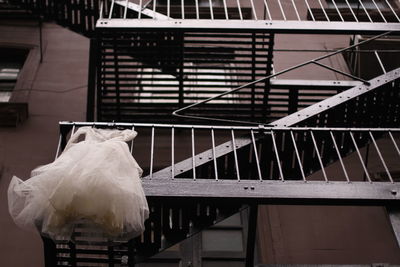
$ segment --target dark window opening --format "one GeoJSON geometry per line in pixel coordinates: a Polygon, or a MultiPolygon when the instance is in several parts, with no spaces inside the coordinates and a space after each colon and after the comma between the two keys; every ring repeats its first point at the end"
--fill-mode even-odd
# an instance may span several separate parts
{"type": "Polygon", "coordinates": [[[0,48],[0,102],[9,102],[11,98],[12,92],[14,89],[20,72],[26,59],[28,52],[26,49],[8,48],[0,48]]]}

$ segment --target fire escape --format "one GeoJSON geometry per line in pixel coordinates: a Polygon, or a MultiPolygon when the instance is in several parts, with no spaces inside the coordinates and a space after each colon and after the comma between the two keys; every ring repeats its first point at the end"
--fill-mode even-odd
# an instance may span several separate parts
{"type": "Polygon", "coordinates": [[[254,266],[254,249],[258,204],[308,204],[379,205],[386,206],[397,240],[400,244],[400,176],[390,168],[394,155],[399,161],[400,65],[387,67],[379,51],[366,50],[375,63],[369,67],[375,70],[367,75],[361,74],[359,61],[364,47],[385,37],[398,35],[400,31],[400,5],[390,0],[379,1],[261,0],[238,1],[122,0],[103,1],[93,0],[19,0],[13,4],[91,38],[87,112],[87,122],[60,122],[60,137],[56,157],[61,153],[71,133],[81,126],[136,129],[143,140],[129,144],[134,156],[142,153],[146,158],[141,165],[145,170],[143,185],[152,211],[143,235],[127,243],[119,243],[101,239],[88,240],[90,229],[80,228],[75,234],[75,242],[53,241],[44,238],[46,266],[80,266],[94,264],[101,266],[133,266],[149,258],[244,209],[249,209],[245,265],[254,266]],[[349,46],[277,72],[273,68],[274,37],[283,34],[354,34],[349,46]],[[349,80],[333,81],[310,80],[306,81],[276,79],[281,75],[313,64],[346,77],[349,80]],[[338,55],[345,55],[352,63],[353,72],[347,73],[327,65],[323,60],[338,55]],[[384,171],[379,176],[370,174],[364,154],[367,148],[376,154],[384,171]],[[363,171],[363,175],[353,175],[354,164],[363,171]],[[339,171],[333,174],[328,170],[334,165],[339,171]],[[356,35],[369,35],[364,40],[356,39],[356,35]],[[158,168],[156,161],[162,162],[163,168],[158,168]]]}

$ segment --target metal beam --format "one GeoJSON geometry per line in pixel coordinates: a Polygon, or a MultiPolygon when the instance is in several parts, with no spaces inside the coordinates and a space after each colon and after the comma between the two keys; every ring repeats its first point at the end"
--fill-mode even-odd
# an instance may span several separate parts
{"type": "Polygon", "coordinates": [[[250,20],[207,20],[185,19],[166,20],[134,19],[98,19],[96,26],[98,28],[125,28],[138,30],[141,29],[170,29],[175,30],[179,29],[186,30],[205,30],[209,31],[216,30],[231,30],[246,31],[251,30],[268,31],[280,33],[313,33],[346,34],[354,33],[357,34],[370,34],[391,31],[400,33],[400,23],[378,23],[356,22],[341,22],[313,21],[274,21],[260,20],[256,21],[250,20]]]}
{"type": "Polygon", "coordinates": [[[306,80],[284,79],[271,79],[270,82],[272,88],[279,89],[295,88],[308,89],[312,89],[331,88],[335,90],[340,89],[344,89],[353,87],[362,84],[362,83],[358,81],[336,80],[306,80]]]}
{"type": "Polygon", "coordinates": [[[249,214],[248,231],[247,235],[246,254],[246,267],[253,267],[254,265],[254,258],[256,239],[257,225],[258,209],[258,205],[254,204],[249,206],[249,214]]]}
{"type": "MultiPolygon", "coordinates": [[[[386,207],[389,217],[392,228],[393,231],[397,241],[398,246],[400,247],[400,208],[397,204],[396,206],[392,205],[386,207]]],[[[397,190],[397,194],[400,194],[400,192],[399,193],[397,190]]],[[[396,191],[392,191],[395,192],[396,192],[396,191]]]]}
{"type": "Polygon", "coordinates": [[[311,181],[307,182],[299,181],[287,181],[283,182],[278,180],[260,181],[232,180],[196,179],[181,179],[167,180],[161,179],[143,180],[143,187],[147,197],[167,197],[174,198],[178,197],[199,198],[228,198],[245,201],[256,201],[260,203],[278,202],[287,203],[305,202],[307,199],[312,200],[314,204],[325,202],[333,204],[336,202],[346,201],[349,205],[351,201],[362,202],[374,201],[375,204],[400,200],[400,183],[377,182],[372,184],[368,182],[353,182],[349,183],[344,181],[338,182],[311,181]]]}

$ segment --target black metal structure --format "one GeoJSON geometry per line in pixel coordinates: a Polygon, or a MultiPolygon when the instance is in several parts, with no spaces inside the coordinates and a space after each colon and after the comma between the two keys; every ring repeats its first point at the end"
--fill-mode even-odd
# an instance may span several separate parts
{"type": "MultiPolygon", "coordinates": [[[[221,93],[227,88],[241,85],[271,74],[272,66],[272,60],[273,34],[263,32],[241,33],[234,31],[213,32],[167,31],[156,30],[148,31],[122,30],[114,31],[103,29],[98,31],[97,97],[97,120],[102,121],[149,121],[156,116],[158,121],[168,122],[175,119],[171,115],[173,111],[187,105],[221,93]]],[[[208,114],[225,118],[264,120],[268,117],[268,92],[270,87],[269,80],[265,81],[210,105],[207,110],[208,114]]]]}
{"type": "MultiPolygon", "coordinates": [[[[81,225],[76,229],[72,243],[61,239],[54,242],[44,238],[46,266],[133,266],[243,209],[250,207],[248,227],[246,266],[254,266],[254,246],[258,204],[339,204],[386,205],[398,241],[400,234],[398,203],[400,199],[400,180],[391,168],[392,154],[399,158],[400,68],[386,69],[377,52],[373,52],[383,74],[359,78],[356,67],[350,75],[319,62],[324,56],[285,70],[281,73],[309,64],[315,64],[346,76],[351,81],[284,81],[271,79],[280,74],[273,72],[274,37],[280,33],[381,34],[375,38],[400,32],[399,5],[390,0],[372,1],[373,5],[365,0],[349,1],[294,0],[248,1],[213,1],[200,5],[199,1],[85,0],[13,0],[13,4],[91,38],[88,88],[87,113],[88,123],[61,122],[57,156],[62,152],[70,133],[82,126],[135,128],[143,137],[141,153],[146,153],[148,160],[139,163],[145,170],[143,184],[149,203],[151,213],[142,236],[126,243],[107,240],[81,225]],[[366,160],[361,156],[366,146],[375,149],[383,171],[378,175],[369,172],[366,160]],[[256,127],[244,126],[214,126],[215,120],[258,123],[256,127]],[[352,175],[346,165],[350,157],[357,159],[359,175],[352,175]],[[158,138],[171,143],[170,149],[156,147],[158,138]],[[328,173],[328,166],[336,165],[341,173],[328,173]],[[200,119],[215,119],[207,125],[198,125],[200,119]],[[177,156],[178,147],[188,153],[177,156]],[[110,124],[103,121],[119,121],[110,124]]],[[[346,51],[355,59],[358,44],[354,40],[353,45],[334,54],[346,51]]],[[[135,146],[131,144],[131,151],[135,156],[135,146]]]]}
{"type": "Polygon", "coordinates": [[[64,0],[60,1],[54,0],[8,0],[8,2],[15,8],[28,11],[32,15],[36,17],[41,17],[47,20],[54,21],[61,26],[66,27],[74,31],[87,37],[91,37],[94,35],[96,23],[99,18],[99,0],[64,0]]]}
{"type": "MultiPolygon", "coordinates": [[[[56,245],[49,243],[49,249],[56,252],[54,262],[61,266],[79,262],[91,262],[94,254],[97,261],[106,264],[119,263],[128,256],[130,264],[141,261],[236,212],[244,205],[251,205],[254,209],[257,204],[313,204],[316,200],[320,204],[375,204],[393,206],[399,199],[399,179],[389,166],[388,149],[381,149],[383,140],[388,140],[393,153],[399,155],[398,128],[359,128],[370,126],[370,121],[380,121],[380,127],[398,127],[397,116],[390,116],[398,113],[400,73],[398,69],[369,81],[369,85],[359,85],[275,122],[275,126],[252,127],[176,125],[129,123],[62,123],[58,154],[66,142],[69,133],[82,126],[133,128],[151,140],[138,142],[147,145],[149,161],[140,163],[146,171],[143,180],[143,185],[152,207],[150,219],[146,223],[146,231],[143,236],[127,244],[119,244],[118,253],[108,251],[116,249],[115,244],[104,241],[89,246],[82,233],[76,233],[84,240],[76,241],[74,245],[61,242],[56,245]],[[366,145],[374,147],[382,163],[383,176],[374,176],[369,172],[361,152],[366,145]],[[160,167],[155,165],[158,138],[170,138],[171,144],[169,155],[162,155],[162,159],[170,158],[163,164],[172,166],[157,171],[160,167]],[[356,155],[362,175],[354,176],[349,175],[346,157],[356,155]],[[180,146],[186,139],[189,153],[187,160],[177,162],[175,153],[178,137],[180,146]],[[333,163],[339,165],[343,173],[331,175],[325,168],[333,163]],[[207,139],[210,149],[202,148],[203,152],[199,154],[194,144],[200,143],[205,144],[207,139]],[[354,114],[355,106],[363,106],[358,115],[354,114]],[[303,127],[316,124],[325,128],[303,127]],[[340,125],[347,128],[330,128],[340,125]],[[288,128],[289,125],[302,127],[288,128]],[[377,108],[381,103],[385,108],[377,108]],[[362,120],[352,116],[362,116],[362,120]]],[[[252,254],[254,239],[250,239],[248,246],[248,255],[252,254]]],[[[249,237],[254,236],[253,229],[249,227],[249,237]]],[[[253,263],[249,255],[247,259],[248,267],[253,263]]],[[[254,225],[254,214],[248,225],[254,225]]],[[[135,148],[131,145],[132,152],[135,156],[135,148]]],[[[392,215],[394,222],[397,217],[392,215]]]]}

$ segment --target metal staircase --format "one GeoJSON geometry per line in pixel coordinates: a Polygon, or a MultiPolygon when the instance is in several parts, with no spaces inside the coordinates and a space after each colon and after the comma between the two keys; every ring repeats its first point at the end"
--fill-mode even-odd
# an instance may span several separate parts
{"type": "MultiPolygon", "coordinates": [[[[400,184],[397,175],[391,168],[391,161],[399,159],[388,158],[387,149],[382,149],[382,140],[389,140],[394,154],[400,157],[398,119],[400,96],[400,69],[396,69],[343,92],[272,123],[256,127],[236,126],[174,125],[134,123],[84,123],[62,122],[58,154],[62,149],[70,133],[82,126],[135,129],[143,138],[130,145],[131,151],[145,170],[143,184],[151,209],[151,216],[146,222],[146,231],[142,236],[128,243],[119,243],[101,239],[88,241],[86,237],[90,231],[83,227],[76,232],[74,243],[66,243],[61,240],[55,244],[45,239],[46,261],[47,266],[78,266],[87,262],[94,262],[108,266],[123,264],[131,266],[148,258],[208,227],[250,205],[252,209],[252,220],[248,223],[254,227],[257,204],[283,203],[288,204],[358,204],[391,205],[399,200],[400,184]],[[383,172],[379,179],[370,173],[363,152],[366,146],[371,146],[378,153],[383,172]],[[356,155],[358,167],[365,174],[357,176],[349,175],[349,169],[357,167],[347,165],[347,157],[356,155]],[[187,160],[178,161],[176,152],[185,139],[188,147],[187,160]],[[170,147],[167,152],[157,146],[159,139],[170,138],[170,147]],[[339,165],[340,174],[330,174],[327,167],[333,164],[339,165]],[[162,158],[163,164],[171,166],[157,171],[156,160],[162,158]],[[140,159],[143,152],[149,159],[140,159]],[[198,148],[199,143],[207,145],[198,148]]],[[[252,245],[248,248],[247,265],[252,263],[252,245]]],[[[248,245],[254,243],[254,234],[249,233],[248,245]]]]}
{"type": "MultiPolygon", "coordinates": [[[[99,0],[7,0],[9,5],[8,9],[9,11],[11,7],[16,10],[29,12],[32,17],[46,20],[47,21],[53,21],[62,26],[87,37],[93,37],[95,32],[95,27],[96,23],[99,18],[99,0]]],[[[9,18],[17,18],[19,17],[14,15],[9,18]]],[[[29,17],[26,14],[25,17],[29,17]]]]}

